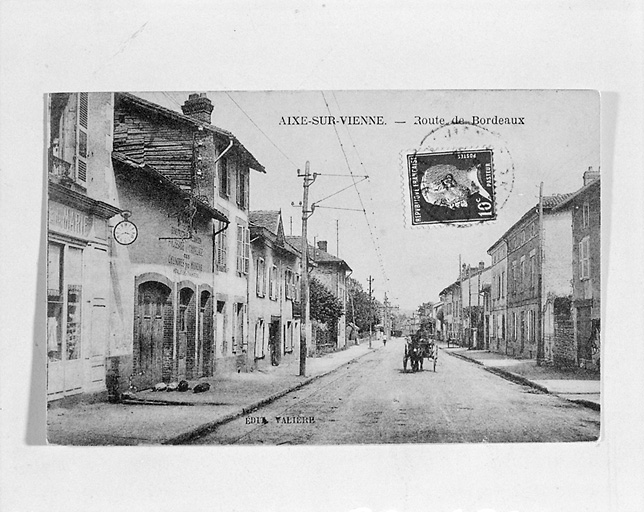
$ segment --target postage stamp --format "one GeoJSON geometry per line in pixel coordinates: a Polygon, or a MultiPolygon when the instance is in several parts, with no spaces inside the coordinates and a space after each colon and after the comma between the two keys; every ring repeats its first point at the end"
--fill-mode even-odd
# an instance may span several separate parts
{"type": "Polygon", "coordinates": [[[412,225],[458,222],[468,222],[492,220],[496,218],[496,203],[494,181],[493,151],[489,149],[473,149],[444,152],[414,153],[407,155],[407,159],[412,225]]]}

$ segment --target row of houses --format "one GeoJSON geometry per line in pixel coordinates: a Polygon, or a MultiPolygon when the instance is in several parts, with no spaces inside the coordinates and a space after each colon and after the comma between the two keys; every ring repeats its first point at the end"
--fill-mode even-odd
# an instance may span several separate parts
{"type": "Polygon", "coordinates": [[[458,279],[440,292],[440,301],[434,305],[437,330],[447,339],[468,347],[488,350],[516,357],[532,358],[559,366],[578,366],[599,370],[600,328],[601,222],[600,175],[591,168],[583,174],[583,186],[573,193],[544,196],[487,249],[492,263],[481,262],[476,266],[462,265],[458,279]]]}
{"type": "MultiPolygon", "coordinates": [[[[179,113],[128,93],[56,93],[48,96],[47,150],[48,154],[47,393],[49,401],[73,395],[118,396],[127,389],[144,389],[157,383],[213,376],[217,372],[247,371],[299,355],[302,319],[300,284],[302,272],[301,242],[285,235],[280,211],[250,211],[250,174],[266,170],[232,133],[212,124],[213,104],[205,94],[190,94],[179,113]]],[[[323,242],[311,249],[310,273],[318,275],[345,305],[346,262],[328,253],[323,242]]],[[[338,349],[345,345],[343,315],[336,327],[338,349]]]]}

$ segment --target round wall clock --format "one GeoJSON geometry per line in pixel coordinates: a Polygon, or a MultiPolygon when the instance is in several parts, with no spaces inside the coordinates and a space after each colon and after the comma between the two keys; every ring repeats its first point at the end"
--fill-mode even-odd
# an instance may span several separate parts
{"type": "Polygon", "coordinates": [[[133,243],[137,238],[138,234],[138,230],[135,224],[128,220],[123,220],[116,224],[113,230],[113,234],[114,238],[119,244],[124,245],[129,245],[133,243]]]}

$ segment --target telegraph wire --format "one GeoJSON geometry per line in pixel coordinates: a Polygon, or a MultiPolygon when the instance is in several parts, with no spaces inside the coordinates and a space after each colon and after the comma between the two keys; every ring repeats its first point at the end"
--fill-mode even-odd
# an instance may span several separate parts
{"type": "MultiPolygon", "coordinates": [[[[335,124],[332,124],[335,133],[348,169],[353,181],[353,186],[355,189],[365,218],[372,243],[373,243],[377,259],[383,276],[385,280],[386,287],[389,281],[389,280],[385,271],[382,258],[376,238],[374,234],[372,225],[370,221],[361,195],[356,182],[355,177],[350,165],[348,157],[341,139],[337,128],[335,124]]],[[[332,115],[326,96],[322,90],[321,92],[322,96],[328,112],[332,115]]]]}
{"type": "Polygon", "coordinates": [[[228,91],[224,91],[225,93],[230,99],[241,111],[250,121],[279,152],[297,169],[298,165],[294,163],[286,153],[274,143],[271,139],[257,124],[251,117],[239,104],[232,96],[228,91]]]}
{"type": "MultiPolygon", "coordinates": [[[[377,255],[381,269],[382,274],[388,287],[389,283],[389,279],[385,268],[383,258],[378,245],[376,247],[377,255]]],[[[366,175],[366,168],[359,152],[348,127],[347,126],[346,130],[353,147],[355,151],[361,166],[366,175]]],[[[332,92],[333,98],[338,109],[338,112],[342,110],[337,99],[334,92],[332,92]]],[[[370,196],[370,200],[373,205],[373,198],[374,197],[370,196]]],[[[375,213],[373,210],[372,213],[375,219],[375,213]]],[[[377,228],[377,227],[374,221],[374,227],[377,228]]],[[[379,236],[378,238],[376,234],[376,239],[379,240],[379,236]]]]}

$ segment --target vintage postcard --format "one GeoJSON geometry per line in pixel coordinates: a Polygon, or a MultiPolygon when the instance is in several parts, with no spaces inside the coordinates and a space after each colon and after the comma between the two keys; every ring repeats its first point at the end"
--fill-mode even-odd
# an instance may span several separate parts
{"type": "Polygon", "coordinates": [[[46,358],[49,444],[69,445],[290,445],[352,445],[405,443],[537,443],[596,441],[600,436],[601,333],[601,179],[599,138],[600,94],[591,90],[215,91],[53,92],[46,96],[47,257],[46,358]]]}

